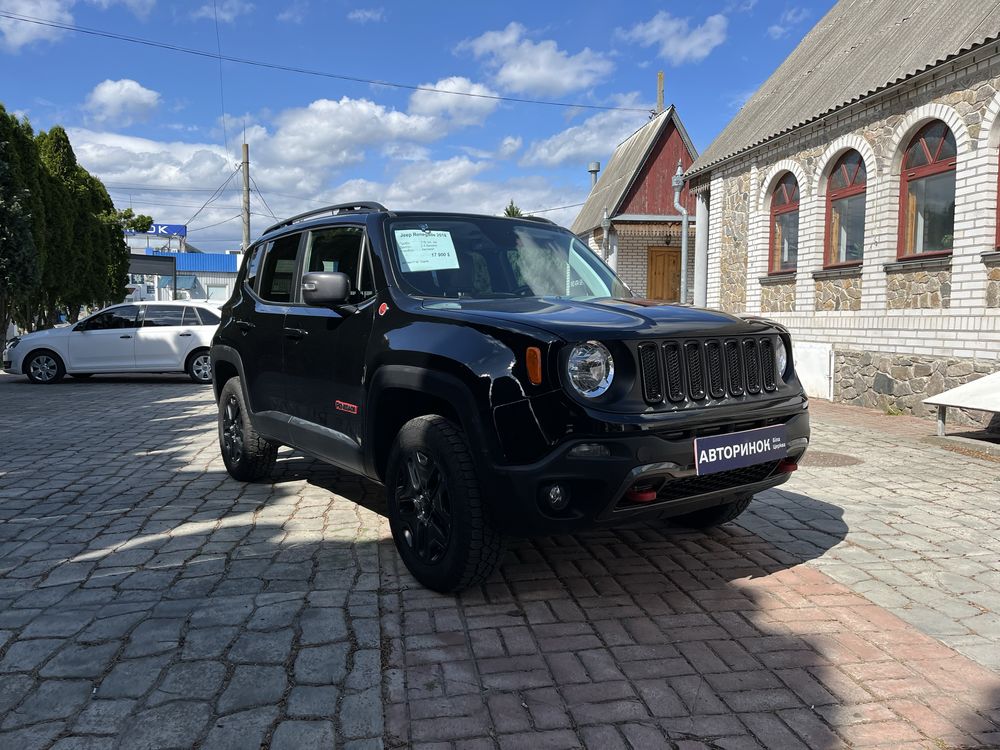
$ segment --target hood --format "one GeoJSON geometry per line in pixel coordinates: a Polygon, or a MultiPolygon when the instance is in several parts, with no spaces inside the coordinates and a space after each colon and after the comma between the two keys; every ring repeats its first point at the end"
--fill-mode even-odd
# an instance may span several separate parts
{"type": "Polygon", "coordinates": [[[18,337],[22,341],[35,341],[50,338],[67,336],[72,330],[72,325],[67,325],[54,328],[48,329],[22,334],[18,337]]]}
{"type": "Polygon", "coordinates": [[[763,321],[749,321],[721,312],[635,298],[602,298],[586,300],[575,300],[556,297],[534,297],[519,299],[463,300],[428,300],[423,303],[424,309],[445,312],[471,322],[502,321],[543,330],[567,340],[649,338],[669,337],[679,335],[704,336],[718,336],[747,333],[766,330],[772,326],[763,321]]]}

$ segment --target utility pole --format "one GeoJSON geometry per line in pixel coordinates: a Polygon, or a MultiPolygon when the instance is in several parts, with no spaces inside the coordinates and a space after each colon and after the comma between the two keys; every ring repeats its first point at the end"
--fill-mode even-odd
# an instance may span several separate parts
{"type": "Polygon", "coordinates": [[[664,111],[664,75],[663,71],[659,71],[657,75],[657,97],[656,114],[658,115],[664,111]]]}
{"type": "Polygon", "coordinates": [[[243,235],[242,242],[242,250],[245,254],[250,245],[250,184],[249,161],[249,149],[248,144],[242,143],[242,165],[243,185],[242,208],[243,235]]]}

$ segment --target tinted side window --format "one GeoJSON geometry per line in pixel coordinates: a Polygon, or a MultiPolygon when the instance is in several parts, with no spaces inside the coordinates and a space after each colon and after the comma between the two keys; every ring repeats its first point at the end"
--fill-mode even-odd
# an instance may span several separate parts
{"type": "Polygon", "coordinates": [[[210,325],[215,326],[220,323],[220,316],[212,311],[202,308],[191,308],[192,310],[196,310],[201,320],[201,325],[210,325]]]}
{"type": "Polygon", "coordinates": [[[142,323],[142,327],[150,327],[179,326],[183,325],[183,313],[185,308],[178,306],[153,305],[146,306],[142,323]]]}
{"type": "Polygon", "coordinates": [[[296,269],[297,252],[300,235],[296,234],[279,239],[272,243],[265,255],[259,274],[258,293],[261,298],[270,301],[287,303],[291,301],[292,284],[296,269]]]}
{"type": "Polygon", "coordinates": [[[352,297],[368,297],[374,290],[370,269],[366,267],[358,274],[361,264],[364,233],[362,227],[340,226],[310,232],[307,241],[303,272],[343,272],[349,277],[352,297]]]}
{"type": "Polygon", "coordinates": [[[132,328],[136,328],[136,318],[139,308],[135,305],[125,305],[99,314],[89,319],[85,325],[85,330],[102,330],[132,328]]]}
{"type": "Polygon", "coordinates": [[[245,278],[245,282],[250,288],[254,289],[258,274],[261,260],[266,250],[271,243],[261,244],[254,247],[247,262],[247,269],[245,278]]]}
{"type": "Polygon", "coordinates": [[[197,308],[185,306],[184,309],[182,323],[183,326],[194,326],[201,325],[201,322],[198,316],[197,308]]]}

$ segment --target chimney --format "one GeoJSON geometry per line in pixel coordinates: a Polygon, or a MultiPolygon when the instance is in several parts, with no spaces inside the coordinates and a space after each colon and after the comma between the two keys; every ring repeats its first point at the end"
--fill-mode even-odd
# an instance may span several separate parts
{"type": "Polygon", "coordinates": [[[658,115],[664,111],[664,74],[662,70],[657,73],[657,97],[656,114],[658,115]]]}
{"type": "Polygon", "coordinates": [[[592,179],[592,188],[596,185],[598,178],[598,174],[601,169],[601,165],[599,161],[595,161],[590,163],[588,167],[588,171],[591,175],[592,179]]]}

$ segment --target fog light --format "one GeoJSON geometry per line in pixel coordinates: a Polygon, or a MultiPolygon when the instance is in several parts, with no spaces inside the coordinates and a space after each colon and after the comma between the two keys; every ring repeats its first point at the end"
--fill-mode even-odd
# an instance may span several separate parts
{"type": "Polygon", "coordinates": [[[549,506],[554,510],[562,510],[568,505],[568,491],[558,484],[555,484],[550,486],[545,494],[549,506]]]}
{"type": "Polygon", "coordinates": [[[569,457],[593,458],[610,457],[611,453],[610,448],[605,445],[597,443],[583,443],[573,447],[569,452],[569,457]]]}

